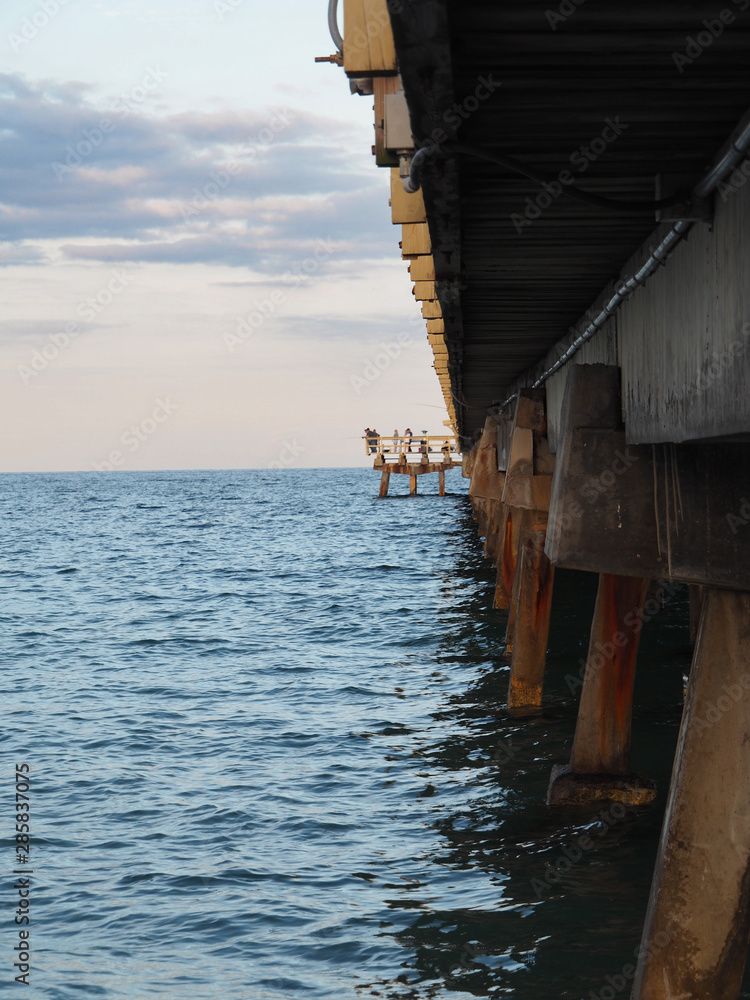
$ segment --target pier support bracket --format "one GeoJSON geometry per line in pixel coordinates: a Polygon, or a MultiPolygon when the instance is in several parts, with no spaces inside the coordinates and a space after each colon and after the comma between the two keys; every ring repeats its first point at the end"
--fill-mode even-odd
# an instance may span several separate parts
{"type": "Polygon", "coordinates": [[[642,445],[628,444],[621,413],[619,369],[611,365],[570,365],[561,417],[560,441],[552,484],[547,553],[556,566],[594,572],[672,580],[750,591],[750,562],[737,538],[738,526],[745,525],[750,507],[750,449],[726,442],[642,445]]]}

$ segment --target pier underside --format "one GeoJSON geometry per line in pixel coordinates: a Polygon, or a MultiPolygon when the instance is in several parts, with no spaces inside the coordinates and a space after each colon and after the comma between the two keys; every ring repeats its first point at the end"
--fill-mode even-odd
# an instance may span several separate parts
{"type": "Polygon", "coordinates": [[[633,1000],[735,1000],[740,990],[750,934],[750,625],[750,114],[750,3],[613,2],[510,3],[446,0],[347,0],[349,23],[364,25],[370,48],[344,48],[344,68],[361,92],[374,93],[377,163],[391,168],[391,209],[435,356],[435,367],[464,458],[463,469],[485,554],[497,568],[494,607],[507,617],[508,711],[529,716],[544,709],[544,674],[554,576],[557,567],[597,574],[598,589],[570,759],[554,768],[548,790],[549,808],[607,801],[642,807],[656,798],[652,778],[630,771],[632,705],[641,629],[670,586],[690,584],[696,646],[638,967],[633,969],[633,1000]]]}

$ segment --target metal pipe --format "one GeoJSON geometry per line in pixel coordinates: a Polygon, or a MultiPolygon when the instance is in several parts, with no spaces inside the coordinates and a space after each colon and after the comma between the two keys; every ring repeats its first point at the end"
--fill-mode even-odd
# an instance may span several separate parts
{"type": "Polygon", "coordinates": [[[569,184],[563,185],[553,178],[546,177],[517,159],[504,153],[493,153],[474,147],[461,144],[451,143],[442,147],[436,143],[421,147],[413,156],[408,175],[403,181],[403,186],[407,193],[415,193],[421,186],[421,164],[428,154],[438,152],[448,155],[462,153],[491,162],[542,185],[558,184],[561,195],[572,198],[593,206],[611,211],[628,213],[648,211],[672,206],[685,200],[685,194],[678,194],[659,200],[619,200],[604,197],[569,184]]]}
{"type": "Polygon", "coordinates": [[[329,0],[328,13],[328,24],[330,33],[333,41],[336,46],[339,53],[343,55],[344,40],[339,30],[337,16],[338,0],[329,0]]]}

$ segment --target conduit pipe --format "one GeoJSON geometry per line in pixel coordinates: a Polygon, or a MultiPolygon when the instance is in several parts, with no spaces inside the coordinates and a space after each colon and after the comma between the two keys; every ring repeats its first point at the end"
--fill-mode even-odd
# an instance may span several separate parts
{"type": "Polygon", "coordinates": [[[337,11],[338,5],[338,0],[329,0],[328,13],[328,23],[330,34],[339,54],[343,54],[344,41],[338,27],[337,11]]]}

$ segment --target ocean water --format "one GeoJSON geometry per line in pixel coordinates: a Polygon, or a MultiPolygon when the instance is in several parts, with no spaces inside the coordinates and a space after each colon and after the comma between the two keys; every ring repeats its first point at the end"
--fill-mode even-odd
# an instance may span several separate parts
{"type": "MultiPolygon", "coordinates": [[[[686,594],[680,591],[645,628],[636,694],[633,767],[660,783],[657,805],[615,816],[607,810],[549,810],[543,803],[550,767],[568,759],[577,705],[569,682],[584,655],[596,584],[593,576],[558,571],[544,713],[532,719],[510,719],[504,709],[508,667],[503,657],[504,613],[490,610],[493,574],[481,554],[461,473],[448,474],[448,497],[438,498],[436,480],[417,499],[405,496],[408,480],[392,477],[391,498],[376,500],[379,477],[370,470],[278,471],[22,475],[0,476],[4,723],[2,800],[6,872],[15,863],[12,818],[14,764],[29,763],[31,793],[31,987],[23,994],[37,998],[241,1000],[510,997],[539,1000],[628,997],[622,974],[639,942],[682,705],[682,675],[689,661],[686,594]]],[[[18,991],[10,956],[18,933],[5,906],[0,992],[18,991]]]]}

